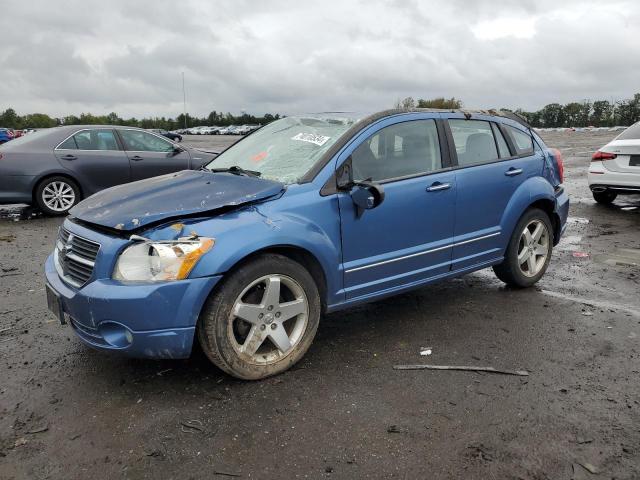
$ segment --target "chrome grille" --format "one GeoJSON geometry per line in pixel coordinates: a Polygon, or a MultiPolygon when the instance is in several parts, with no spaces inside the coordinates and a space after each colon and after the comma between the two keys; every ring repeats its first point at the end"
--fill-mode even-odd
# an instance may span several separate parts
{"type": "Polygon", "coordinates": [[[58,239],[56,243],[55,258],[56,267],[61,278],[70,284],[79,288],[83,286],[90,278],[92,274],[98,252],[100,248],[100,244],[81,237],[74,234],[61,227],[59,230],[58,239]]]}

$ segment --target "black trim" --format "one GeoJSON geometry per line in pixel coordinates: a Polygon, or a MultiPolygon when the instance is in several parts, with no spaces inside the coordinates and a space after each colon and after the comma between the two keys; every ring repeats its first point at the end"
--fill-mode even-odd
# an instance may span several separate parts
{"type": "Polygon", "coordinates": [[[457,151],[455,147],[455,143],[449,123],[449,118],[442,120],[445,132],[448,149],[451,160],[451,164],[452,168],[459,168],[459,164],[458,160],[457,151]]]}
{"type": "Polygon", "coordinates": [[[450,169],[453,165],[449,144],[447,140],[447,135],[446,130],[445,123],[443,119],[435,119],[436,126],[438,135],[440,155],[441,157],[441,170],[450,169]]]}

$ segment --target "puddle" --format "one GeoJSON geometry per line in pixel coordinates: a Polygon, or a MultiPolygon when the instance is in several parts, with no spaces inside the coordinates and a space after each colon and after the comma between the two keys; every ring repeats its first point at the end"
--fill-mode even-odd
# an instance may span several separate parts
{"type": "Polygon", "coordinates": [[[611,253],[599,254],[594,256],[593,258],[596,262],[612,266],[627,266],[640,267],[640,249],[622,249],[617,249],[611,253]]]}
{"type": "Polygon", "coordinates": [[[640,318],[640,310],[633,306],[626,305],[603,301],[595,300],[588,298],[579,297],[543,289],[539,291],[545,295],[578,303],[604,309],[624,311],[640,318]]]}
{"type": "Polygon", "coordinates": [[[560,251],[576,251],[580,250],[580,244],[582,241],[582,236],[574,235],[566,235],[561,238],[559,244],[555,248],[560,251]]]}
{"type": "Polygon", "coordinates": [[[575,217],[569,216],[567,219],[567,223],[570,224],[589,224],[590,220],[586,218],[582,217],[575,217]]]}

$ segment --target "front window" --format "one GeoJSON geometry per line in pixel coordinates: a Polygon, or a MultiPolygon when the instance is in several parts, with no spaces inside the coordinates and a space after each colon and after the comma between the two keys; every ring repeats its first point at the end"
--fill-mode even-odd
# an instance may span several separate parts
{"type": "Polygon", "coordinates": [[[157,136],[141,130],[120,130],[119,132],[125,144],[125,149],[128,151],[139,151],[162,152],[171,152],[174,148],[173,144],[157,136]]]}
{"type": "Polygon", "coordinates": [[[260,173],[261,177],[289,184],[297,183],[347,130],[358,121],[354,118],[326,118],[319,117],[288,117],[267,125],[228,149],[206,166],[210,169],[228,168],[235,166],[260,173]]]}

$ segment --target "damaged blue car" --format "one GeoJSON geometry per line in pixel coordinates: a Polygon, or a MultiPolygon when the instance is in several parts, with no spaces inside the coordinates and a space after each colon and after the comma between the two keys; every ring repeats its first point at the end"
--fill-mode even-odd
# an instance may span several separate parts
{"type": "Polygon", "coordinates": [[[322,314],[389,296],[434,282],[489,267],[506,283],[520,288],[533,285],[543,276],[566,225],[569,201],[563,186],[563,160],[521,119],[513,114],[493,111],[392,110],[366,116],[327,114],[288,117],[272,123],[240,140],[199,171],[184,171],[122,185],[98,192],[75,206],[59,231],[55,249],[46,262],[48,308],[86,344],[96,349],[147,358],[185,358],[197,340],[210,360],[222,370],[240,379],[259,379],[282,372],[304,357],[316,333],[322,314]]]}

